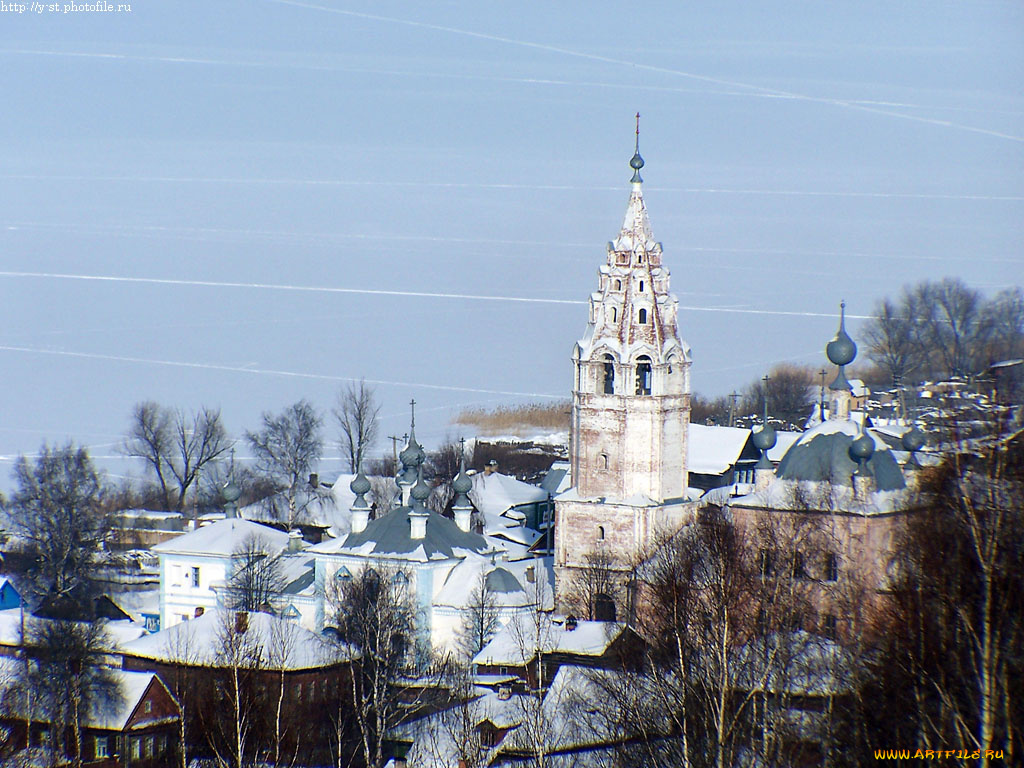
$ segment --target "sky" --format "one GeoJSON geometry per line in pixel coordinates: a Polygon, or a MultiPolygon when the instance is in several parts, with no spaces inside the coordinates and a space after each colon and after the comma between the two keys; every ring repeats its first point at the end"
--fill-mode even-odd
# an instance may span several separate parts
{"type": "Polygon", "coordinates": [[[640,112],[646,203],[680,303],[680,331],[693,350],[692,380],[695,391],[716,396],[744,386],[780,361],[822,366],[840,300],[846,299],[853,335],[876,301],[920,280],[955,276],[987,293],[1024,282],[1024,6],[1017,2],[730,2],[700,3],[344,2],[340,0],[142,0],[105,12],[38,3],[0,13],[0,489],[10,489],[13,460],[49,444],[84,443],[114,477],[142,470],[117,454],[134,403],[147,399],[178,408],[217,407],[233,435],[258,427],[261,414],[305,398],[327,413],[340,387],[364,377],[378,389],[385,436],[406,431],[410,398],[418,400],[417,436],[429,446],[462,433],[450,421],[462,408],[567,398],[572,383],[570,351],[586,325],[586,301],[628,201],[635,112],[640,112]]]}

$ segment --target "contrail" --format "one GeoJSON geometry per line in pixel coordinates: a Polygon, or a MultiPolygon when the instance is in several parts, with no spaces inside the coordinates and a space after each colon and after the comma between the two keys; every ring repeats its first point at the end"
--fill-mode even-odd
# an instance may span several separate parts
{"type": "Polygon", "coordinates": [[[364,381],[371,384],[386,386],[397,386],[445,391],[490,394],[520,397],[535,397],[556,399],[561,396],[540,393],[509,391],[398,381],[357,378],[281,370],[157,359],[78,352],[6,345],[0,345],[1,351],[92,359],[139,364],[186,368],[238,373],[345,382],[355,382],[364,381]]]}
{"type": "Polygon", "coordinates": [[[271,3],[359,18],[427,29],[559,54],[583,59],[683,77],[720,86],[744,89],[754,93],[775,97],[828,105],[916,122],[961,130],[1024,143],[1024,137],[938,119],[913,115],[842,99],[819,97],[704,75],[622,59],[584,52],[557,46],[512,38],[430,23],[335,8],[291,0],[265,0],[271,3]]]}
{"type": "MultiPolygon", "coordinates": [[[[136,182],[296,186],[430,188],[589,192],[621,192],[624,187],[609,185],[532,184],[473,182],[444,182],[325,179],[158,176],[117,176],[46,174],[0,174],[0,179],[34,181],[136,182]]],[[[648,184],[647,191],[657,193],[701,194],[753,196],[907,199],[1022,202],[1024,195],[1010,195],[896,192],[862,191],[708,187],[667,187],[648,184]]]]}
{"type": "MultiPolygon", "coordinates": [[[[8,271],[0,271],[0,277],[40,279],[53,279],[143,284],[285,291],[445,299],[581,306],[589,303],[581,300],[539,298],[509,296],[350,288],[260,283],[252,283],[116,276],[8,271]]],[[[680,309],[688,311],[755,315],[836,318],[838,314],[798,311],[751,309],[680,305],[680,309]]],[[[846,317],[852,319],[870,319],[870,316],[854,315],[847,313],[846,317]]],[[[438,387],[442,389],[455,389],[459,388],[438,387]]],[[[489,390],[465,390],[485,392],[489,390]]],[[[494,394],[510,394],[500,392],[494,394]]]]}

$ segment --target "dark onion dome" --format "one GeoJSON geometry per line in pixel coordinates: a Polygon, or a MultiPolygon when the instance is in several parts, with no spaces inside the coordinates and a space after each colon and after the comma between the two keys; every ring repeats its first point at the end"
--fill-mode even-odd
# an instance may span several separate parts
{"type": "Polygon", "coordinates": [[[774,447],[777,442],[777,436],[776,431],[770,424],[766,424],[759,429],[752,429],[752,438],[754,445],[758,450],[767,451],[774,447]]]}
{"type": "Polygon", "coordinates": [[[358,496],[361,496],[367,493],[371,487],[370,481],[366,478],[360,470],[360,471],[351,482],[349,487],[352,492],[358,496]]]}
{"type": "Polygon", "coordinates": [[[642,183],[642,178],[639,172],[645,163],[638,150],[637,150],[632,157],[630,161],[630,167],[635,171],[630,181],[633,183],[642,183]]]}
{"type": "Polygon", "coordinates": [[[451,487],[456,494],[468,494],[472,489],[472,480],[463,470],[453,479],[451,487]]]}
{"type": "MultiPolygon", "coordinates": [[[[857,464],[850,454],[851,444],[862,437],[860,427],[853,422],[835,420],[822,423],[804,433],[790,448],[780,462],[776,472],[778,478],[786,480],[816,482],[829,482],[839,485],[851,485],[853,472],[857,469],[857,464]]],[[[869,429],[865,437],[873,442],[872,452],[865,463],[868,471],[874,477],[876,488],[880,491],[900,490],[906,487],[903,473],[891,450],[884,443],[874,440],[869,429]]]]}
{"type": "Polygon", "coordinates": [[[231,480],[220,490],[222,498],[225,502],[232,503],[237,502],[241,495],[241,489],[231,480]]]}
{"type": "Polygon", "coordinates": [[[426,455],[422,447],[417,443],[413,434],[411,434],[408,445],[400,452],[399,457],[402,464],[407,467],[418,467],[424,462],[426,455]]]}
{"type": "Polygon", "coordinates": [[[835,337],[826,345],[826,355],[833,364],[841,366],[847,365],[855,359],[857,350],[856,344],[845,330],[845,301],[841,305],[841,314],[840,325],[835,337]]]}
{"type": "Polygon", "coordinates": [[[875,448],[873,439],[865,433],[862,433],[857,439],[853,440],[848,449],[849,456],[855,462],[860,463],[869,461],[874,452],[875,448]]]}
{"type": "Polygon", "coordinates": [[[416,483],[411,489],[410,494],[413,500],[424,503],[431,493],[431,489],[429,485],[425,483],[421,474],[416,483]]]}
{"type": "Polygon", "coordinates": [[[925,434],[915,426],[903,434],[901,438],[901,443],[904,450],[912,453],[921,450],[925,443],[925,434]]]}

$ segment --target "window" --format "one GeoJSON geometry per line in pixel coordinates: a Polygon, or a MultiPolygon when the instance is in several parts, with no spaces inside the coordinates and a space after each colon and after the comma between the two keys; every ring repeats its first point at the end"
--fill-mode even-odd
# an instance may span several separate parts
{"type": "Polygon", "coordinates": [[[609,458],[607,454],[601,453],[600,457],[602,469],[606,470],[609,469],[609,458]]]}
{"type": "Polygon", "coordinates": [[[200,586],[200,571],[199,567],[191,567],[191,581],[192,587],[197,588],[200,586]]]}
{"type": "Polygon", "coordinates": [[[762,578],[767,578],[773,575],[773,559],[771,551],[763,548],[759,553],[759,570],[762,578]]]}
{"type": "MultiPolygon", "coordinates": [[[[639,283],[639,290],[640,292],[644,292],[644,282],[642,279],[639,283]]],[[[642,256],[641,259],[642,261],[642,256]]]]}
{"type": "Polygon", "coordinates": [[[617,310],[614,306],[611,309],[611,318],[612,322],[617,322],[617,310]]]}
{"type": "Polygon", "coordinates": [[[638,315],[638,322],[641,324],[647,324],[647,309],[641,308],[638,315]]]}
{"type": "Polygon", "coordinates": [[[593,613],[594,620],[612,622],[616,621],[616,615],[617,613],[615,603],[609,595],[601,593],[595,596],[594,600],[593,613]]]}
{"type": "MultiPolygon", "coordinates": [[[[650,357],[645,356],[641,356],[637,359],[636,378],[636,385],[635,394],[640,395],[651,395],[651,386],[652,370],[650,357]]],[[[641,314],[645,311],[641,309],[641,314]]]]}
{"type": "Polygon", "coordinates": [[[148,714],[152,713],[152,701],[147,699],[144,703],[144,713],[148,714]]]}
{"type": "Polygon", "coordinates": [[[614,394],[614,359],[609,355],[605,355],[603,367],[603,394],[614,394]]]}
{"type": "Polygon", "coordinates": [[[149,758],[153,756],[154,752],[154,739],[151,735],[144,738],[144,744],[143,751],[144,757],[149,758]]]}
{"type": "Polygon", "coordinates": [[[605,530],[603,526],[598,526],[597,530],[598,534],[597,537],[600,541],[605,539],[605,530]]]}
{"type": "Polygon", "coordinates": [[[132,759],[137,760],[141,759],[141,739],[137,738],[132,738],[130,750],[132,759]]]}
{"type": "Polygon", "coordinates": [[[822,631],[825,637],[832,639],[836,638],[837,622],[837,617],[831,614],[829,614],[824,617],[822,631]]]}
{"type": "Polygon", "coordinates": [[[837,555],[833,553],[826,554],[825,581],[834,582],[838,580],[838,575],[839,559],[837,555]]]}
{"type": "Polygon", "coordinates": [[[622,286],[621,284],[621,280],[615,280],[615,290],[621,290],[622,286]]]}
{"type": "Polygon", "coordinates": [[[794,579],[803,580],[808,578],[808,574],[806,570],[805,560],[803,554],[799,552],[795,552],[793,555],[792,565],[792,575],[794,579]]]}
{"type": "Polygon", "coordinates": [[[94,743],[94,754],[95,758],[110,758],[109,747],[109,741],[107,736],[96,736],[94,743]]]}

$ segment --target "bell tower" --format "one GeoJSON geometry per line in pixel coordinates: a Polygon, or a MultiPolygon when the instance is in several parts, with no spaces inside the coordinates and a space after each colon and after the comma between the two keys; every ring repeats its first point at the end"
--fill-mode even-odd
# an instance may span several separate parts
{"type": "Polygon", "coordinates": [[[670,272],[662,263],[662,245],[653,238],[643,195],[640,170],[645,163],[637,150],[629,163],[634,170],[624,223],[615,241],[608,243],[605,263],[599,269],[598,290],[590,295],[588,326],[573,352],[574,375],[571,432],[571,461],[575,487],[582,498],[607,497],[621,499],[642,496],[656,502],[685,496],[687,486],[686,451],[690,403],[690,353],[677,331],[677,299],[669,292],[670,272]]]}
{"type": "MultiPolygon", "coordinates": [[[[607,246],[605,263],[598,268],[598,288],[590,295],[588,324],[572,355],[574,372],[570,438],[570,458],[573,487],[556,500],[555,556],[557,597],[561,609],[594,614],[594,607],[573,601],[573,580],[596,559],[624,570],[660,530],[679,528],[695,507],[687,498],[687,449],[690,409],[690,349],[679,337],[677,325],[678,300],[670,292],[670,271],[663,265],[661,244],[654,240],[645,203],[640,172],[644,165],[638,142],[629,166],[633,169],[630,195],[623,224],[617,238],[607,246]]],[[[611,596],[612,601],[622,607],[622,596],[611,596]]]]}

